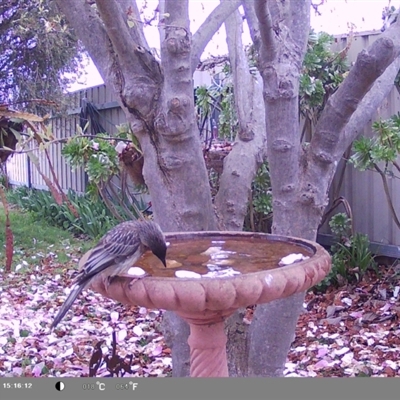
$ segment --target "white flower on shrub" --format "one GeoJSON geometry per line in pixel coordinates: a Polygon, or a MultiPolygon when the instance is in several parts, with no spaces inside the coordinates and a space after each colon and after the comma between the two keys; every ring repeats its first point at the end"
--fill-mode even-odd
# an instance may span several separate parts
{"type": "Polygon", "coordinates": [[[100,154],[99,157],[99,162],[103,164],[103,165],[107,165],[110,164],[110,160],[108,156],[109,155],[104,154],[100,154]]]}
{"type": "Polygon", "coordinates": [[[127,146],[127,144],[121,141],[119,141],[115,147],[115,151],[116,150],[118,154],[121,154],[127,146]]]}

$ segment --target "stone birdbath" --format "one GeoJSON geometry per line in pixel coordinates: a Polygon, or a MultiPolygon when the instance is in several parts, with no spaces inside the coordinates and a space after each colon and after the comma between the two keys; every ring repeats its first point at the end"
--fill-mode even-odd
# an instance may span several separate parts
{"type": "Polygon", "coordinates": [[[224,320],[240,308],[269,302],[305,291],[322,280],[330,270],[331,260],[329,253],[316,243],[296,238],[249,232],[188,232],[166,234],[166,239],[169,245],[167,252],[167,268],[150,252],[144,254],[131,271],[144,270],[148,274],[140,279],[130,274],[119,276],[106,288],[106,271],[91,283],[91,288],[107,297],[126,304],[173,311],[189,323],[190,331],[188,342],[190,349],[190,377],[228,377],[226,346],[227,339],[224,329],[224,320]]]}

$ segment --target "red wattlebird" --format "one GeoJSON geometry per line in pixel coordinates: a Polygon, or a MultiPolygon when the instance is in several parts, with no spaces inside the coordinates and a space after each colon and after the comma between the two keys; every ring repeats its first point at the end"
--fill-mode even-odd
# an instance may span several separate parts
{"type": "Polygon", "coordinates": [[[118,224],[102,237],[98,243],[93,249],[83,267],[74,280],[73,289],[59,311],[52,324],[50,329],[54,329],[63,318],[83,289],[89,285],[93,277],[109,268],[109,282],[117,275],[128,271],[147,249],[151,250],[160,260],[166,267],[166,253],[167,247],[164,235],[158,224],[152,221],[141,221],[129,221],[118,224]]]}

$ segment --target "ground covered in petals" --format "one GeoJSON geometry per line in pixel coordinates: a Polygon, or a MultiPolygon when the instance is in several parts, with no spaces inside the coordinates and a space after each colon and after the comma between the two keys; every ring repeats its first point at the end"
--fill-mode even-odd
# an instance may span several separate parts
{"type": "MultiPolygon", "coordinates": [[[[89,290],[83,292],[67,315],[54,332],[50,332],[49,327],[60,306],[66,298],[82,250],[65,244],[62,259],[52,250],[52,246],[35,254],[20,250],[19,264],[15,266],[12,273],[0,272],[0,376],[15,377],[24,376],[47,377],[127,376],[146,377],[162,377],[171,376],[172,367],[171,352],[164,340],[160,326],[163,310],[149,310],[142,307],[126,307],[89,290]]],[[[296,336],[289,353],[284,376],[309,377],[398,376],[400,372],[400,314],[399,291],[400,266],[380,266],[381,275],[367,274],[361,283],[354,286],[331,288],[324,294],[308,293],[296,331],[296,336]]],[[[247,324],[251,319],[251,307],[246,316],[247,324]]]]}
{"type": "Polygon", "coordinates": [[[367,275],[363,281],[356,286],[352,286],[336,289],[332,288],[325,294],[316,295],[311,293],[306,296],[305,311],[299,320],[296,331],[296,338],[289,353],[285,376],[326,377],[343,377],[366,376],[391,377],[400,375],[400,303],[399,299],[400,285],[400,264],[391,266],[380,266],[381,275],[379,278],[372,273],[367,275]]]}

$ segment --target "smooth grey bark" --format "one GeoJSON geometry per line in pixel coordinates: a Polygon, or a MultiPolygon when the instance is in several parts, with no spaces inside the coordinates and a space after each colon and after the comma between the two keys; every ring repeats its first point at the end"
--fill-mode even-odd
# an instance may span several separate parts
{"type": "MultiPolygon", "coordinates": [[[[305,185],[321,180],[326,183],[328,189],[332,180],[338,163],[343,153],[343,146],[348,145],[355,139],[354,134],[350,134],[351,129],[345,129],[354,115],[359,121],[362,117],[359,110],[365,108],[369,102],[375,104],[371,97],[379,94],[380,85],[378,80],[388,68],[388,75],[393,74],[393,67],[389,68],[395,61],[400,53],[400,22],[392,25],[373,43],[366,49],[360,52],[355,63],[346,79],[340,86],[336,93],[330,98],[317,124],[309,149],[304,155],[304,162],[308,165],[305,178],[305,185]],[[359,108],[359,104],[364,100],[364,106],[359,108]]],[[[308,197],[311,202],[319,201],[327,195],[320,190],[308,197]]]]}
{"type": "Polygon", "coordinates": [[[251,75],[246,55],[242,43],[242,18],[237,10],[227,18],[225,23],[227,39],[234,90],[235,102],[239,124],[239,131],[231,152],[224,158],[224,165],[219,184],[219,190],[215,198],[215,204],[220,222],[224,230],[242,230],[247,208],[251,185],[258,168],[263,161],[266,136],[265,131],[265,113],[262,98],[262,82],[261,77],[258,73],[251,75]]]}
{"type": "Polygon", "coordinates": [[[172,371],[172,377],[190,377],[190,349],[187,343],[187,339],[190,333],[190,326],[176,314],[172,312],[168,312],[164,314],[161,326],[165,340],[165,341],[171,349],[172,363],[173,368],[172,371]]]}
{"type": "Polygon", "coordinates": [[[130,29],[130,32],[133,39],[137,41],[140,45],[148,50],[150,50],[147,40],[144,34],[144,25],[141,19],[139,10],[137,4],[136,0],[117,0],[124,15],[125,19],[129,13],[133,19],[137,29],[130,29]]]}
{"type": "MultiPolygon", "coordinates": [[[[266,114],[267,156],[270,172],[273,197],[273,207],[274,213],[272,231],[279,234],[315,239],[310,233],[304,230],[303,222],[296,215],[292,207],[296,202],[296,190],[299,186],[299,174],[300,144],[298,128],[298,103],[299,79],[309,31],[309,23],[310,1],[298,2],[286,2],[259,0],[254,2],[247,2],[246,8],[254,7],[257,16],[260,39],[258,67],[262,76],[264,85],[264,98],[266,114]],[[294,32],[288,21],[295,13],[306,29],[294,32]]],[[[249,362],[249,376],[282,376],[288,350],[293,339],[294,331],[301,309],[304,293],[256,307],[252,323],[249,330],[250,343],[249,362]]]]}
{"type": "Polygon", "coordinates": [[[237,311],[225,321],[225,332],[227,336],[227,344],[226,346],[227,356],[229,377],[246,377],[248,374],[248,365],[249,343],[248,337],[249,325],[243,322],[246,313],[246,309],[242,308],[237,311]]]}

